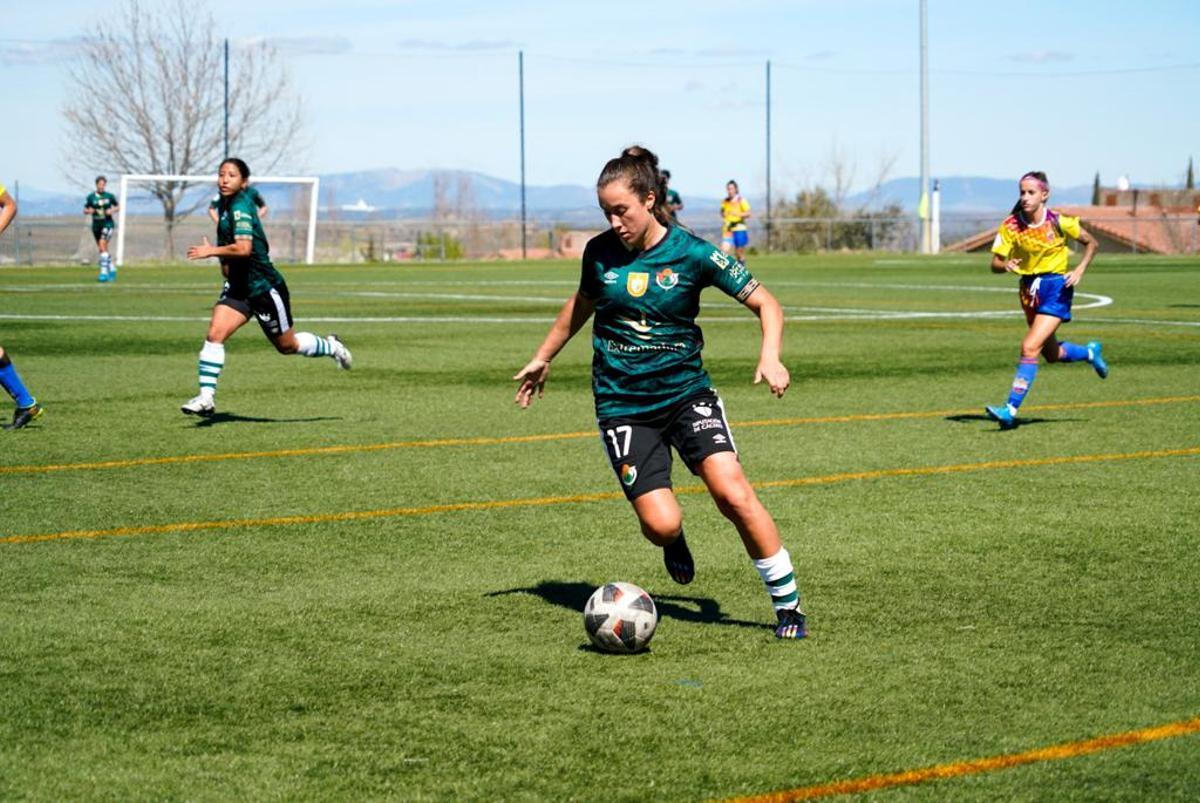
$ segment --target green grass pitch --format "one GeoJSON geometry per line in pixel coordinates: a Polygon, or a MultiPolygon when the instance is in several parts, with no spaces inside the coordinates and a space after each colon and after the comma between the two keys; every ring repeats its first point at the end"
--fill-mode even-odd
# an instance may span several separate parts
{"type": "MultiPolygon", "coordinates": [[[[177,406],[195,393],[196,359],[220,280],[215,266],[126,267],[115,286],[96,285],[91,269],[0,270],[0,341],[47,412],[34,427],[0,434],[0,791],[3,799],[692,800],[758,794],[1022,751],[1200,717],[1200,260],[1102,254],[1086,275],[1066,339],[1102,339],[1113,374],[1101,382],[1087,365],[1043,366],[1024,409],[1028,424],[1008,433],[982,418],[983,405],[1005,399],[1023,330],[1012,279],[989,274],[985,257],[760,257],[750,266],[787,308],[785,355],[794,383],[782,401],[750,383],[757,357],[757,321],[716,290],[704,295],[705,362],[726,402],[745,466],[791,549],[811,623],[807,642],[777,643],[765,593],[734,532],[703,494],[680,495],[699,575],[690,587],[673,586],[622,499],[570,500],[618,490],[593,429],[589,336],[582,332],[556,361],[545,398],[523,413],[512,404],[512,374],[526,362],[578,275],[569,263],[285,267],[299,329],[338,333],[355,352],[355,369],[275,353],[252,323],[231,340],[213,421],[184,418],[177,406]],[[663,615],[649,653],[613,657],[588,650],[580,610],[591,589],[609,579],[636,582],[656,597],[663,615]],[[283,518],[284,522],[188,529],[174,525],[283,518]],[[154,462],[197,455],[236,458],[154,462]]],[[[1185,800],[1200,787],[1200,734],[874,794],[879,800],[1185,800]]],[[[697,482],[677,464],[675,484],[686,491],[697,482]]]]}

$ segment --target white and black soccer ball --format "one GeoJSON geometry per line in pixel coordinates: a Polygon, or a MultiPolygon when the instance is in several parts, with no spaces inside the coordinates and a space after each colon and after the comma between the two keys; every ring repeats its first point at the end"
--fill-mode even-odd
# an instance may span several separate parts
{"type": "Polygon", "coordinates": [[[634,584],[623,582],[612,582],[600,587],[591,595],[584,609],[585,628],[592,643],[603,651],[617,653],[633,653],[643,650],[648,644],[655,632],[658,621],[657,608],[648,593],[634,584]]]}

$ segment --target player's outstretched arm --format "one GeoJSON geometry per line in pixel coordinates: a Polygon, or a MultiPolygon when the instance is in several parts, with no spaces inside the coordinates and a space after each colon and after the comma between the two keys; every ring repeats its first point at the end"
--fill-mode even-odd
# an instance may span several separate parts
{"type": "Polygon", "coordinates": [[[250,238],[239,237],[232,244],[224,246],[213,246],[205,235],[202,239],[202,244],[192,246],[188,249],[187,256],[188,260],[196,260],[214,257],[246,257],[252,253],[252,242],[250,238]]]}
{"type": "Polygon", "coordinates": [[[582,326],[593,313],[596,303],[576,292],[568,299],[560,310],[546,337],[535,353],[534,357],[512,378],[519,383],[514,402],[524,409],[532,404],[535,392],[538,399],[544,396],[544,388],[549,372],[551,361],[582,326]]]}
{"type": "Polygon", "coordinates": [[[790,384],[790,374],[781,361],[781,352],[784,317],[782,307],[774,296],[761,285],[751,293],[744,303],[760,320],[762,332],[762,341],[759,361],[755,371],[754,384],[759,384],[765,380],[772,394],[781,398],[790,384]]]}

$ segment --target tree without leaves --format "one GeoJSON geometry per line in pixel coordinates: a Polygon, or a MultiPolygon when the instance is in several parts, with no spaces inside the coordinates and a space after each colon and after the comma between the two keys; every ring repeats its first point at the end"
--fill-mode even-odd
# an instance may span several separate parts
{"type": "MultiPolygon", "coordinates": [[[[136,0],[129,0],[118,15],[102,20],[69,71],[70,98],[64,110],[70,146],[64,158],[68,178],[86,185],[96,170],[115,168],[124,173],[213,175],[224,153],[224,60],[211,13],[197,13],[195,4],[179,0],[151,8],[136,0]]],[[[262,43],[239,48],[230,60],[229,109],[229,153],[245,159],[258,174],[269,173],[285,158],[299,136],[302,120],[299,98],[292,92],[290,79],[274,49],[262,43]]],[[[149,192],[161,203],[166,227],[166,256],[173,256],[175,222],[196,210],[207,198],[183,205],[189,182],[167,181],[149,184],[149,192]]]]}

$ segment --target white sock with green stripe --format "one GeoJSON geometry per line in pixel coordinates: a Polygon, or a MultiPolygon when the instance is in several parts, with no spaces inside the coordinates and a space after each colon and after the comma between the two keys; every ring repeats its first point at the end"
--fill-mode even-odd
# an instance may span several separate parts
{"type": "Polygon", "coordinates": [[[320,337],[308,332],[296,332],[295,336],[298,346],[298,354],[310,357],[317,357],[332,356],[333,346],[328,338],[320,337]]]}
{"type": "Polygon", "coordinates": [[[210,342],[206,340],[200,352],[198,368],[200,395],[212,399],[215,394],[217,382],[225,362],[225,348],[223,344],[210,342]]]}
{"type": "Polygon", "coordinates": [[[754,565],[765,585],[776,610],[795,608],[799,605],[799,596],[793,568],[788,551],[781,547],[776,554],[768,558],[753,560],[754,565]]]}

